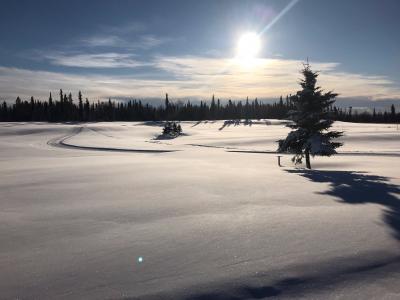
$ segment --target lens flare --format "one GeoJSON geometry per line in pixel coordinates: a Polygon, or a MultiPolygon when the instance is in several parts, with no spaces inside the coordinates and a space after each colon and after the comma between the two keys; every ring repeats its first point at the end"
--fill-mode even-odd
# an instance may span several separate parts
{"type": "Polygon", "coordinates": [[[260,35],[264,34],[267,31],[278,21],[289,11],[291,10],[291,8],[295,6],[300,0],[292,0],[277,16],[260,31],[260,35]]]}
{"type": "Polygon", "coordinates": [[[248,32],[248,33],[243,34],[240,38],[238,42],[237,49],[237,57],[240,59],[252,59],[256,57],[259,51],[261,46],[261,42],[259,37],[256,33],[252,32],[248,32]]]}

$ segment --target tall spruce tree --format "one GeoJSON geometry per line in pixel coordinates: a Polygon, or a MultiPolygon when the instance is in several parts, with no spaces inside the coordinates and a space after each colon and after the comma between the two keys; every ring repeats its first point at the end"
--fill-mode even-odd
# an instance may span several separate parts
{"type": "Polygon", "coordinates": [[[392,104],[391,107],[391,121],[392,121],[394,122],[396,118],[396,110],[394,104],[392,104]]]}
{"type": "Polygon", "coordinates": [[[169,99],[168,97],[168,93],[166,93],[165,98],[165,114],[166,114],[165,118],[167,121],[169,117],[170,105],[169,99]]]}
{"type": "Polygon", "coordinates": [[[294,108],[289,114],[293,122],[287,125],[289,127],[293,129],[284,140],[278,140],[279,144],[278,152],[294,153],[292,161],[300,164],[305,157],[307,169],[311,169],[310,156],[320,155],[321,156],[330,156],[336,153],[336,148],[340,147],[342,143],[330,141],[333,139],[342,136],[343,132],[333,131],[328,131],[334,121],[330,119],[329,108],[335,101],[336,93],[330,92],[324,93],[320,87],[316,86],[318,74],[318,72],[313,72],[307,62],[301,72],[304,78],[300,82],[302,90],[298,91],[296,95],[291,97],[294,108]]]}

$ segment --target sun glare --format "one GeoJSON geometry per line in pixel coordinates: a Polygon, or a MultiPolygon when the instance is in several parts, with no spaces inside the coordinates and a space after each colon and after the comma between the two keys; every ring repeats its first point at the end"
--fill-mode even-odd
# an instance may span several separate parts
{"type": "Polygon", "coordinates": [[[261,42],[260,38],[257,33],[249,32],[242,35],[239,40],[237,46],[237,51],[236,60],[243,66],[247,67],[251,67],[255,65],[257,60],[257,54],[259,53],[261,46],[261,42]]]}

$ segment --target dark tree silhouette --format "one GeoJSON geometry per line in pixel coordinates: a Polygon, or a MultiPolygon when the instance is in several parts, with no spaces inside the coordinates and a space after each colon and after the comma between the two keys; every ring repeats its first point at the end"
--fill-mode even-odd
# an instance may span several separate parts
{"type": "Polygon", "coordinates": [[[335,101],[336,93],[330,92],[324,93],[320,87],[316,86],[318,73],[312,71],[308,62],[301,72],[304,77],[300,83],[302,90],[298,91],[296,95],[291,98],[295,108],[290,112],[290,116],[293,123],[287,125],[293,129],[284,140],[279,140],[279,145],[278,152],[286,152],[295,154],[292,160],[296,163],[301,163],[305,157],[307,169],[311,169],[310,156],[320,155],[321,156],[330,156],[336,153],[336,148],[343,144],[330,141],[341,136],[343,132],[333,131],[328,131],[333,122],[330,117],[329,109],[335,101]]]}
{"type": "Polygon", "coordinates": [[[182,134],[182,128],[180,124],[176,122],[172,121],[168,121],[164,124],[162,136],[163,135],[165,137],[173,138],[177,137],[182,134]]]}
{"type": "Polygon", "coordinates": [[[82,94],[80,90],[78,94],[78,98],[79,104],[78,102],[79,117],[79,121],[83,121],[83,105],[82,94]]]}
{"type": "MultiPolygon", "coordinates": [[[[65,93],[60,89],[59,100],[53,99],[51,92],[47,101],[31,98],[27,102],[18,97],[13,105],[4,100],[0,108],[0,121],[47,121],[51,122],[76,121],[150,121],[170,120],[183,121],[218,120],[263,119],[283,119],[287,117],[289,111],[296,109],[291,95],[286,96],[286,101],[280,100],[274,103],[268,103],[257,99],[251,100],[246,98],[244,104],[240,101],[229,100],[224,103],[213,96],[211,101],[202,101],[196,104],[187,101],[186,103],[180,102],[175,103],[165,96],[165,105],[154,106],[148,103],[144,105],[141,100],[115,101],[110,99],[106,101],[89,102],[88,98],[83,102],[82,93],[78,93],[77,102],[73,98],[71,93],[65,93]]],[[[400,113],[395,110],[394,105],[388,113],[374,110],[374,114],[366,112],[350,114],[350,110],[344,110],[335,106],[329,107],[330,115],[334,120],[353,122],[400,123],[400,113]]]]}
{"type": "Polygon", "coordinates": [[[391,117],[392,121],[395,121],[396,116],[396,112],[394,104],[392,104],[391,107],[391,117]]]}

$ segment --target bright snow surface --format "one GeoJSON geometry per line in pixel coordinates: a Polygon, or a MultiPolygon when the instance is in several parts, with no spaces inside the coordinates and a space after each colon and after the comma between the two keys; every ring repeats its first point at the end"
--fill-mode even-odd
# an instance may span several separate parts
{"type": "Polygon", "coordinates": [[[289,129],[276,119],[243,124],[216,122],[182,122],[184,136],[171,140],[155,139],[162,129],[159,123],[94,123],[82,124],[0,123],[0,299],[260,299],[273,296],[285,298],[344,299],[400,299],[400,131],[392,124],[373,124],[335,123],[334,128],[345,131],[344,146],[338,150],[343,153],[334,157],[312,159],[313,171],[293,166],[287,154],[282,159],[283,168],[277,165],[276,140],[285,137],[289,129]]]}

